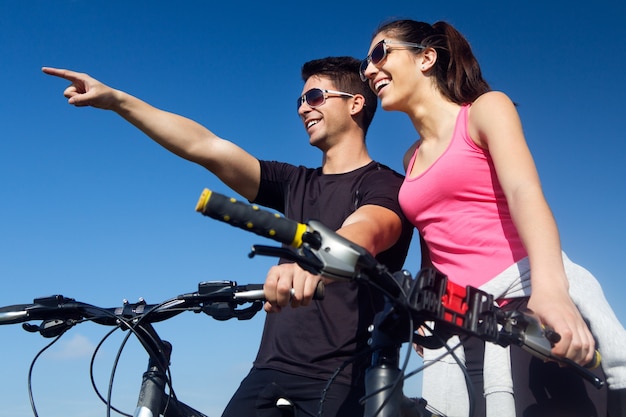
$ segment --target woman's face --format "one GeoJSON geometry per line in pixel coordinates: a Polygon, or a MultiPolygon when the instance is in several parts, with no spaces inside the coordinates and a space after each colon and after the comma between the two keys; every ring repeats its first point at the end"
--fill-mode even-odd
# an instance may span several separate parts
{"type": "Polygon", "coordinates": [[[361,74],[366,77],[370,87],[379,97],[383,109],[388,110],[405,111],[411,102],[412,96],[417,90],[416,85],[419,79],[418,74],[421,74],[415,48],[387,33],[379,33],[372,41],[368,53],[368,60],[363,64],[364,70],[361,74]],[[374,53],[375,59],[380,57],[381,48],[385,48],[384,57],[375,65],[370,58],[370,55],[375,48],[380,48],[374,53]],[[385,45],[378,44],[384,40],[385,45]]]}

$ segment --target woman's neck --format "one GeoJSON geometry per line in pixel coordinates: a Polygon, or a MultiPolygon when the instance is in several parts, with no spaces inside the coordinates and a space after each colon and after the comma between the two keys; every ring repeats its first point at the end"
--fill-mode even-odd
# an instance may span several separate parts
{"type": "Polygon", "coordinates": [[[457,116],[461,106],[457,104],[444,99],[435,99],[430,101],[424,102],[413,106],[406,112],[409,117],[421,140],[435,140],[443,138],[447,139],[451,127],[455,125],[457,116]]]}

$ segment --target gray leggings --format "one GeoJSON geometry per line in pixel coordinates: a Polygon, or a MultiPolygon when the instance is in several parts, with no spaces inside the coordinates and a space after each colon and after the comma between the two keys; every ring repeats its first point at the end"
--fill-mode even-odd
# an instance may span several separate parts
{"type": "MultiPolygon", "coordinates": [[[[570,284],[570,296],[589,325],[591,331],[596,339],[598,349],[602,357],[602,367],[611,390],[626,389],[626,332],[607,301],[598,282],[592,274],[580,266],[572,262],[563,254],[564,267],[570,284]]],[[[456,362],[449,357],[439,358],[444,352],[444,348],[436,350],[424,350],[424,363],[433,365],[425,370],[423,376],[423,397],[432,405],[450,417],[467,417],[468,410],[467,390],[462,372],[456,362]]],[[[515,416],[515,406],[513,394],[513,380],[511,374],[510,350],[487,342],[485,347],[483,375],[484,379],[483,394],[486,400],[486,417],[498,417],[515,416]]],[[[498,298],[509,298],[526,297],[530,295],[530,272],[528,260],[523,259],[480,288],[498,298]]],[[[458,337],[448,342],[449,346],[455,346],[458,342],[458,337]]],[[[457,349],[457,353],[463,361],[465,356],[462,349],[457,349]]]]}

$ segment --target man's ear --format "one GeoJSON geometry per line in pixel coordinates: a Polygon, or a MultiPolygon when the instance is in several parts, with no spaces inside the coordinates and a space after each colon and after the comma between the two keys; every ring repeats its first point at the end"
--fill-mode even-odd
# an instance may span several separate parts
{"type": "Polygon", "coordinates": [[[352,116],[356,115],[362,111],[364,106],[365,106],[365,98],[363,95],[359,94],[355,94],[353,98],[352,99],[352,106],[350,110],[352,116]]]}

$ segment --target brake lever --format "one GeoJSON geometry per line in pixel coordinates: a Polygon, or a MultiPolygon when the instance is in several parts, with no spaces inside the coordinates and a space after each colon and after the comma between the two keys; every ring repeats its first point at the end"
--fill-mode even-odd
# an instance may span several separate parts
{"type": "Polygon", "coordinates": [[[225,321],[234,318],[241,320],[247,320],[252,318],[263,306],[263,302],[259,301],[255,301],[248,307],[240,309],[236,309],[231,303],[225,302],[217,302],[205,304],[202,308],[202,312],[219,321],[225,321]]]}
{"type": "Polygon", "coordinates": [[[29,332],[34,333],[39,332],[43,337],[48,338],[52,338],[58,336],[66,331],[75,325],[77,321],[73,320],[52,319],[50,320],[46,320],[41,323],[41,325],[36,325],[28,323],[23,323],[22,325],[23,329],[29,332]]]}
{"type": "Polygon", "coordinates": [[[299,254],[288,248],[262,245],[253,245],[251,251],[248,256],[252,258],[257,255],[282,258],[296,262],[300,267],[313,274],[317,275],[321,274],[324,267],[323,262],[316,257],[310,252],[303,249],[303,254],[299,254]]]}

